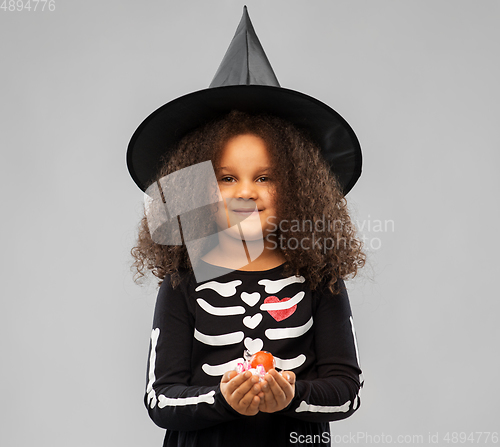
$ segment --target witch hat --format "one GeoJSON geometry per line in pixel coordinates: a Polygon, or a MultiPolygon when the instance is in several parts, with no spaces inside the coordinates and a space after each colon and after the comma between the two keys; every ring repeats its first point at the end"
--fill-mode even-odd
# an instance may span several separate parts
{"type": "Polygon", "coordinates": [[[223,116],[235,109],[251,114],[264,113],[277,116],[290,122],[307,133],[319,146],[323,155],[340,184],[344,194],[348,193],[361,175],[362,158],[360,144],[350,125],[335,111],[321,101],[299,92],[281,87],[268,60],[255,32],[245,5],[242,18],[233,39],[209,88],[185,95],[167,103],[148,116],[137,129],[132,137],[127,150],[127,165],[134,182],[144,191],[153,183],[160,169],[160,159],[175,149],[178,142],[190,131],[213,120],[223,116]]]}

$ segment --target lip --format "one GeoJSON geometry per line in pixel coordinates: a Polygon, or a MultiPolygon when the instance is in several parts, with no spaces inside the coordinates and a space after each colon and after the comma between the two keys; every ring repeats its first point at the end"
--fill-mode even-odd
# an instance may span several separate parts
{"type": "Polygon", "coordinates": [[[262,210],[257,209],[256,211],[254,208],[250,209],[246,208],[241,208],[239,209],[235,209],[231,210],[232,212],[244,214],[250,214],[254,212],[261,212],[262,210]]]}

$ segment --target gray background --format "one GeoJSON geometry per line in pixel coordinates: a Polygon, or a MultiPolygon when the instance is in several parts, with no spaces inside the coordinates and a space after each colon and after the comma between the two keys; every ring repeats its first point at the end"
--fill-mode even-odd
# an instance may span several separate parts
{"type": "MultiPolygon", "coordinates": [[[[156,291],[154,282],[140,288],[131,281],[130,255],[142,209],[142,194],[129,177],[125,163],[125,149],[134,130],[149,113],[171,99],[208,86],[241,18],[243,3],[235,1],[56,1],[55,12],[0,12],[1,236],[2,279],[0,321],[2,348],[0,445],[5,446],[160,446],[164,433],[150,421],[142,402],[146,379],[147,352],[156,291]]],[[[499,397],[498,366],[498,233],[500,64],[498,58],[500,1],[415,1],[269,1],[247,0],[250,16],[282,86],[316,96],[340,112],[355,129],[363,147],[364,173],[348,199],[353,218],[363,224],[369,250],[369,263],[360,276],[348,283],[365,381],[361,409],[353,417],[333,424],[333,433],[390,437],[422,435],[426,446],[429,433],[439,435],[442,446],[446,432],[498,431],[499,397]],[[377,220],[391,222],[384,231],[378,231],[377,220]]]]}

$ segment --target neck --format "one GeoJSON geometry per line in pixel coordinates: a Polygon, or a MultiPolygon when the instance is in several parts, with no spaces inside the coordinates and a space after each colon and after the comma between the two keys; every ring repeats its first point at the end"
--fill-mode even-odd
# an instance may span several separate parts
{"type": "Polygon", "coordinates": [[[242,241],[233,237],[229,236],[223,232],[219,232],[219,245],[201,259],[209,263],[235,270],[251,271],[254,270],[267,270],[278,266],[285,262],[285,258],[281,252],[275,248],[275,243],[264,238],[262,240],[250,241],[242,241]],[[262,251],[262,244],[264,246],[262,251]]]}

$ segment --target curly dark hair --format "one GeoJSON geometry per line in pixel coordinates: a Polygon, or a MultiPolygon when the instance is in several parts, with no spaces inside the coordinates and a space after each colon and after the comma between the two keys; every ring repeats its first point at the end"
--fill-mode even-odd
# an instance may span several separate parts
{"type": "MultiPolygon", "coordinates": [[[[270,154],[273,177],[276,184],[276,217],[275,246],[283,255],[286,260],[284,276],[295,274],[304,276],[313,291],[322,282],[333,292],[338,290],[338,278],[347,279],[355,276],[366,260],[362,243],[356,236],[356,230],[349,215],[346,201],[338,182],[318,148],[306,134],[288,122],[274,116],[264,115],[251,115],[236,110],[223,117],[194,130],[182,139],[173,153],[162,160],[163,165],[152,183],[178,170],[206,161],[212,161],[214,168],[218,168],[223,146],[232,138],[239,135],[252,134],[262,138],[265,142],[270,154]]],[[[171,277],[172,286],[176,287],[181,279],[179,270],[184,267],[192,272],[192,265],[185,245],[165,245],[154,242],[150,233],[145,212],[138,229],[137,245],[130,251],[135,261],[130,269],[137,271],[133,281],[138,282],[149,269],[159,280],[159,286],[168,273],[171,277]]]]}

